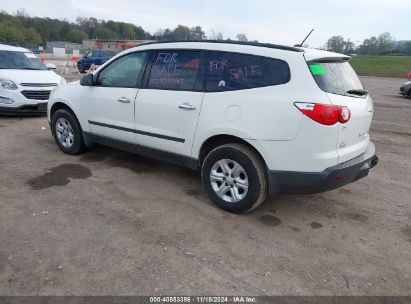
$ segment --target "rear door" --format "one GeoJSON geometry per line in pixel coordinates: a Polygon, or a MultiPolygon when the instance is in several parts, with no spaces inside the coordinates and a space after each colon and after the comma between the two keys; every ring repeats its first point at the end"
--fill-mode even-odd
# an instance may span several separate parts
{"type": "Polygon", "coordinates": [[[90,61],[92,65],[93,64],[100,65],[101,63],[102,54],[102,50],[93,50],[92,52],[92,56],[90,61]]]}
{"type": "Polygon", "coordinates": [[[154,54],[150,71],[145,80],[147,87],[140,89],[136,102],[136,142],[141,145],[186,156],[191,156],[191,149],[204,95],[203,90],[203,52],[195,50],[159,50],[154,54]]]}
{"type": "Polygon", "coordinates": [[[101,54],[102,54],[101,64],[103,64],[114,56],[115,56],[115,52],[111,51],[107,51],[103,50],[101,54]]]}
{"type": "Polygon", "coordinates": [[[337,147],[337,151],[340,163],[344,162],[363,154],[366,150],[369,143],[369,131],[373,114],[373,102],[371,96],[365,91],[361,82],[355,72],[347,61],[336,61],[332,62],[309,62],[310,69],[317,83],[322,90],[326,92],[332,104],[348,107],[351,113],[351,119],[345,124],[341,124],[339,132],[337,147]]]}
{"type": "Polygon", "coordinates": [[[93,55],[93,53],[94,52],[90,51],[88,52],[87,52],[81,60],[83,68],[86,70],[90,68],[91,64],[91,60],[93,55]]]}

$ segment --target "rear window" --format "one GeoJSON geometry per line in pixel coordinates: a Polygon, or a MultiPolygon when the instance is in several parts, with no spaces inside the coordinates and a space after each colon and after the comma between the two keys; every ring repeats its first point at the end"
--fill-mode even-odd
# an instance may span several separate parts
{"type": "Polygon", "coordinates": [[[260,87],[284,84],[290,80],[290,70],[288,64],[284,61],[276,59],[244,54],[226,52],[212,51],[207,51],[206,60],[206,91],[213,92],[249,89],[260,87]]]}
{"type": "Polygon", "coordinates": [[[326,92],[334,94],[352,96],[346,92],[352,90],[364,90],[363,86],[357,75],[351,66],[348,62],[309,62],[308,64],[311,72],[316,82],[321,89],[326,92]]]}

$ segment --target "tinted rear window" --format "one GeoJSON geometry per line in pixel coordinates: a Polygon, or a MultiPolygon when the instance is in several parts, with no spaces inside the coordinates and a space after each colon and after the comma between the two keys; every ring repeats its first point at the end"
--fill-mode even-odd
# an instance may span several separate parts
{"type": "Polygon", "coordinates": [[[249,89],[260,87],[284,84],[290,80],[290,70],[288,64],[284,61],[277,59],[269,58],[258,56],[234,53],[213,51],[208,51],[206,57],[206,90],[212,92],[236,90],[249,89]]]}
{"type": "Polygon", "coordinates": [[[148,88],[153,89],[176,90],[197,91],[201,90],[203,81],[201,65],[201,51],[175,50],[163,50],[156,53],[149,77],[148,84],[148,88]]]}
{"type": "Polygon", "coordinates": [[[113,51],[103,51],[103,55],[108,57],[112,57],[116,55],[117,54],[113,51]]]}
{"type": "Polygon", "coordinates": [[[363,86],[357,75],[351,66],[348,62],[309,62],[309,67],[314,78],[320,88],[324,91],[330,93],[341,95],[350,95],[346,92],[353,90],[363,89],[363,86]]]}

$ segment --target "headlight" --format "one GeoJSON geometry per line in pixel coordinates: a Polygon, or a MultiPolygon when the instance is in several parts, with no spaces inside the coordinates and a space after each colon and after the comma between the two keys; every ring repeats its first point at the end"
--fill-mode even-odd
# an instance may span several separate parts
{"type": "Polygon", "coordinates": [[[404,83],[404,85],[408,85],[411,84],[411,81],[408,81],[404,83]]]}
{"type": "Polygon", "coordinates": [[[0,88],[10,90],[14,90],[18,89],[17,85],[12,81],[8,79],[6,79],[0,78],[0,88]]]}
{"type": "Polygon", "coordinates": [[[60,81],[60,85],[66,84],[67,82],[65,78],[63,77],[61,77],[60,81]]]}

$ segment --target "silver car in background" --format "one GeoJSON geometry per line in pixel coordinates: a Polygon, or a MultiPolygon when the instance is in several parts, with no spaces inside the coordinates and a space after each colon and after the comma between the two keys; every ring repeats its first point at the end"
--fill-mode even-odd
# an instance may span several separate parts
{"type": "Polygon", "coordinates": [[[406,97],[411,98],[411,79],[407,80],[400,88],[400,94],[406,97]]]}

